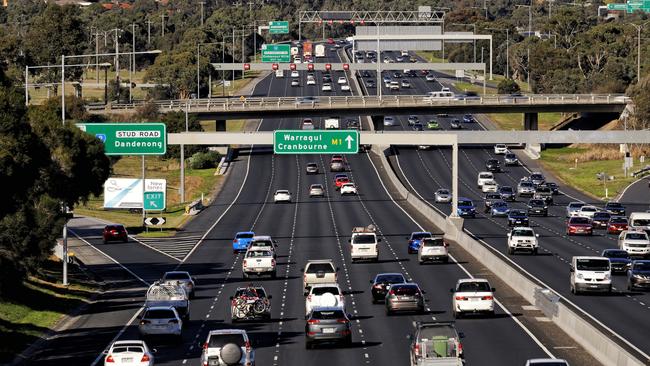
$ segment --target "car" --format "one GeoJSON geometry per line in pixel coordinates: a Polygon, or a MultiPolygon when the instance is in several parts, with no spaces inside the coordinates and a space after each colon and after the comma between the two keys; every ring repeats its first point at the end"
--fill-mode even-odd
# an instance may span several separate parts
{"type": "Polygon", "coordinates": [[[610,234],[618,234],[624,230],[628,230],[628,220],[626,217],[620,216],[612,216],[608,222],[607,225],[607,233],[610,234]]]}
{"type": "Polygon", "coordinates": [[[397,62],[404,62],[405,58],[404,57],[400,55],[401,56],[397,56],[396,59],[397,62]]]}
{"type": "Polygon", "coordinates": [[[474,117],[470,114],[465,114],[462,119],[464,123],[471,123],[475,122],[475,121],[474,117]]]}
{"type": "Polygon", "coordinates": [[[586,204],[582,202],[571,202],[566,206],[565,217],[567,218],[578,215],[578,211],[586,204]]]}
{"type": "Polygon", "coordinates": [[[174,285],[179,286],[183,288],[190,298],[194,298],[195,293],[196,283],[195,279],[186,271],[170,271],[165,273],[159,282],[163,285],[174,285]]]}
{"type": "Polygon", "coordinates": [[[414,333],[407,336],[410,341],[409,349],[410,353],[410,365],[464,365],[463,348],[459,340],[464,336],[458,333],[453,322],[443,322],[439,321],[431,322],[413,321],[415,329],[414,333]]]}
{"type": "Polygon", "coordinates": [[[460,318],[468,313],[482,313],[493,316],[494,314],[494,295],[495,289],[491,287],[488,281],[484,279],[472,278],[474,279],[459,279],[454,288],[450,289],[452,296],[452,313],[455,318],[460,318]]]}
{"type": "Polygon", "coordinates": [[[336,190],[340,190],[342,186],[346,184],[351,182],[349,178],[347,177],[339,177],[341,178],[337,178],[335,182],[335,188],[336,190]]]}
{"type": "Polygon", "coordinates": [[[552,190],[548,187],[542,185],[535,187],[535,193],[533,194],[533,198],[536,199],[540,199],[544,201],[547,205],[551,205],[553,202],[553,195],[552,190]]]}
{"type": "Polygon", "coordinates": [[[406,238],[408,241],[407,246],[407,250],[409,254],[417,253],[418,250],[421,244],[422,239],[427,238],[431,238],[432,234],[429,232],[412,232],[410,236],[406,238]]]}
{"type": "Polygon", "coordinates": [[[426,262],[439,260],[446,264],[449,260],[448,245],[440,235],[436,237],[426,238],[422,239],[417,253],[418,255],[418,263],[423,264],[426,262]]]}
{"type": "Polygon", "coordinates": [[[409,115],[407,121],[409,125],[414,125],[416,123],[420,122],[419,117],[414,115],[409,115]]]}
{"type": "Polygon", "coordinates": [[[533,172],[529,177],[529,179],[536,187],[541,185],[544,184],[546,179],[545,178],[543,174],[538,172],[533,172]]]}
{"type": "Polygon", "coordinates": [[[643,289],[645,290],[650,289],[650,260],[634,260],[631,265],[627,272],[627,288],[630,292],[636,289],[643,289]]]}
{"type": "Polygon", "coordinates": [[[291,193],[287,190],[276,190],[274,194],[274,203],[278,203],[282,202],[289,203],[291,202],[291,193]]]}
{"type": "Polygon", "coordinates": [[[424,131],[424,126],[420,123],[419,122],[417,123],[412,126],[412,130],[415,131],[424,131]]]}
{"type": "Polygon", "coordinates": [[[201,365],[219,366],[234,365],[255,365],[255,352],[246,331],[242,329],[221,329],[210,331],[204,343],[199,345],[202,350],[201,357],[201,365]]]}
{"type": "Polygon", "coordinates": [[[430,73],[425,76],[425,80],[431,82],[436,81],[436,79],[434,75],[430,73]]]}
{"type": "Polygon", "coordinates": [[[387,293],[390,288],[393,284],[397,284],[406,283],[405,277],[400,273],[381,273],[376,275],[374,279],[370,280],[371,288],[372,302],[376,303],[380,301],[384,301],[387,293]]]}
{"type": "Polygon", "coordinates": [[[408,283],[397,284],[393,284],[386,295],[385,302],[386,314],[391,315],[396,312],[407,311],[414,311],[421,314],[425,313],[425,306],[424,291],[415,283],[408,283]]]}
{"type": "Polygon", "coordinates": [[[333,172],[338,172],[345,171],[345,167],[346,167],[345,161],[341,158],[332,158],[330,161],[330,171],[333,172]]]}
{"type": "MultiPolygon", "coordinates": [[[[300,57],[298,56],[294,56],[294,62],[295,64],[299,64],[303,62],[302,61],[300,57]]],[[[294,71],[296,71],[295,69],[294,71]]]]}
{"type": "Polygon", "coordinates": [[[401,72],[397,71],[395,71],[392,76],[395,78],[401,78],[402,76],[401,72]]]}
{"type": "Polygon", "coordinates": [[[356,119],[349,119],[345,121],[345,123],[346,129],[351,130],[360,130],[361,128],[358,120],[356,119]]]}
{"type": "Polygon", "coordinates": [[[453,119],[450,123],[450,128],[453,129],[462,129],[462,126],[459,120],[457,119],[453,119]]]}
{"type": "Polygon", "coordinates": [[[306,164],[306,174],[317,174],[319,173],[319,169],[318,164],[313,162],[310,162],[306,164]]]}
{"type": "Polygon", "coordinates": [[[493,181],[494,179],[494,174],[491,172],[483,171],[478,173],[477,180],[477,185],[480,189],[486,181],[493,181]]]}
{"type": "Polygon", "coordinates": [[[597,207],[589,205],[583,205],[579,210],[575,212],[575,216],[588,217],[586,218],[592,219],[595,213],[599,211],[597,207]]]}
{"type": "Polygon", "coordinates": [[[305,349],[312,349],[316,344],[323,343],[335,343],[350,346],[352,342],[351,322],[350,317],[344,310],[334,307],[317,307],[310,312],[307,318],[305,328],[305,349]]]}
{"type": "Polygon", "coordinates": [[[104,245],[110,241],[117,241],[128,242],[129,238],[128,237],[128,233],[126,229],[123,225],[117,224],[111,224],[105,226],[103,230],[102,236],[104,245]]]}
{"type": "Polygon", "coordinates": [[[350,91],[350,85],[348,84],[342,84],[341,87],[341,91],[350,91]]]}
{"type": "Polygon", "coordinates": [[[340,188],[340,192],[341,196],[348,194],[356,195],[358,194],[356,185],[354,183],[350,182],[348,183],[342,184],[340,188]]]}
{"type": "Polygon", "coordinates": [[[509,212],[509,208],[508,204],[504,201],[495,201],[491,206],[490,211],[491,217],[507,217],[507,216],[509,212]]]}
{"type": "Polygon", "coordinates": [[[517,227],[514,227],[507,235],[508,254],[514,254],[518,250],[530,251],[532,255],[537,255],[539,246],[538,241],[539,234],[536,234],[532,228],[521,226],[517,227]]]}
{"type": "Polygon", "coordinates": [[[499,193],[495,192],[489,192],[485,194],[484,203],[484,212],[489,214],[492,204],[498,201],[502,201],[501,195],[499,193]]]}
{"type": "Polygon", "coordinates": [[[249,246],[248,250],[268,250],[272,252],[275,259],[276,257],[276,249],[278,246],[277,241],[272,238],[271,236],[267,235],[257,235],[253,237],[253,238],[249,246]]]}
{"type": "Polygon", "coordinates": [[[390,76],[386,75],[385,74],[382,78],[383,83],[385,84],[389,84],[392,80],[392,78],[390,76]]]}
{"type": "Polygon", "coordinates": [[[365,84],[367,88],[376,88],[376,84],[374,80],[370,79],[366,79],[368,80],[365,80],[365,84]]]}
{"type": "Polygon", "coordinates": [[[612,289],[611,266],[609,258],[593,256],[574,256],[571,261],[570,274],[570,289],[573,294],[577,295],[585,291],[600,291],[610,293],[612,289]]]}
{"type": "Polygon", "coordinates": [[[558,195],[559,193],[559,186],[557,183],[553,182],[546,182],[543,184],[552,190],[553,195],[558,195]]]}
{"type": "Polygon", "coordinates": [[[579,216],[574,216],[567,219],[566,230],[566,234],[567,236],[580,234],[585,235],[593,235],[593,229],[590,218],[579,216]]]}
{"type": "Polygon", "coordinates": [[[145,307],[139,320],[138,331],[143,338],[147,338],[155,336],[165,336],[174,338],[177,342],[181,342],[182,336],[183,321],[177,311],[173,306],[155,306],[151,307],[145,307]]]}
{"type": "Polygon", "coordinates": [[[347,84],[347,78],[344,76],[342,76],[337,79],[337,84],[347,84]]]}
{"type": "Polygon", "coordinates": [[[291,85],[292,87],[296,86],[300,86],[300,80],[295,78],[293,80],[292,78],[291,85]]]}
{"type": "Polygon", "coordinates": [[[476,215],[476,209],[473,202],[470,199],[466,198],[458,198],[457,209],[457,215],[461,217],[470,217],[474,218],[476,215]]]}
{"type": "Polygon", "coordinates": [[[396,121],[395,121],[394,117],[390,116],[384,116],[383,121],[383,125],[387,127],[394,126],[396,125],[396,121]]]}
{"type": "Polygon", "coordinates": [[[529,216],[544,216],[544,217],[548,216],[548,206],[546,202],[544,200],[540,199],[532,198],[534,199],[529,200],[527,206],[527,212],[529,216]]]}
{"type": "Polygon", "coordinates": [[[436,203],[450,203],[452,199],[452,195],[450,191],[447,189],[439,188],[434,194],[434,199],[436,203]]]}
{"type": "Polygon", "coordinates": [[[301,128],[303,130],[314,130],[315,128],[313,121],[310,119],[304,119],[302,123],[301,128]]]}
{"type": "Polygon", "coordinates": [[[611,218],[611,214],[605,211],[601,211],[594,213],[592,219],[592,224],[595,230],[596,229],[606,229],[611,218]]]}
{"type": "Polygon", "coordinates": [[[523,210],[519,209],[513,209],[509,211],[508,216],[508,225],[509,227],[518,226],[528,226],[529,224],[529,220],[527,212],[523,210]]]}
{"type": "Polygon", "coordinates": [[[405,72],[405,75],[409,77],[417,77],[417,74],[415,70],[409,70],[405,72]]]}
{"type": "Polygon", "coordinates": [[[499,186],[499,188],[497,192],[501,197],[502,200],[507,201],[515,201],[516,197],[516,195],[514,189],[510,186],[499,186]]]}
{"type": "Polygon", "coordinates": [[[507,166],[517,166],[519,165],[519,161],[517,157],[514,153],[506,153],[504,156],[504,165],[507,166]]]}
{"type": "Polygon", "coordinates": [[[410,82],[408,80],[404,79],[402,79],[400,84],[402,88],[410,88],[411,86],[410,82]]]}
{"type": "Polygon", "coordinates": [[[508,152],[508,148],[507,145],[503,144],[496,144],[494,147],[494,154],[499,155],[504,155],[508,152]]]}
{"type": "Polygon", "coordinates": [[[618,241],[618,247],[623,250],[627,251],[630,256],[638,256],[645,257],[650,256],[650,241],[646,232],[642,230],[629,229],[623,231],[619,234],[618,241]]]}
{"type": "Polygon", "coordinates": [[[244,232],[237,232],[233,241],[233,253],[245,252],[249,245],[255,235],[255,233],[251,231],[244,232]]]}
{"type": "Polygon", "coordinates": [[[332,82],[332,78],[330,74],[323,74],[322,79],[323,83],[330,83],[332,82]]]}
{"type": "Polygon", "coordinates": [[[332,88],[330,83],[323,83],[323,84],[321,88],[321,89],[323,92],[328,91],[332,91],[332,88]]]}
{"type": "Polygon", "coordinates": [[[494,172],[500,172],[501,170],[501,168],[499,160],[495,159],[488,159],[485,164],[487,171],[494,172]]]}
{"type": "Polygon", "coordinates": [[[311,184],[309,188],[309,197],[324,197],[325,192],[322,184],[311,184]]]}
{"type": "Polygon", "coordinates": [[[299,97],[297,98],[295,103],[296,105],[309,104],[318,104],[320,100],[319,99],[318,97],[310,96],[306,96],[304,97],[299,97]]]}
{"type": "Polygon", "coordinates": [[[604,210],[608,212],[614,216],[625,216],[626,214],[626,208],[621,203],[617,202],[610,201],[605,204],[604,209],[604,210]]]}
{"type": "Polygon", "coordinates": [[[334,175],[334,181],[335,183],[337,179],[342,178],[349,178],[347,174],[341,173],[334,175]]]}
{"type": "Polygon", "coordinates": [[[303,272],[303,288],[307,290],[314,284],[331,283],[337,283],[337,276],[338,268],[336,267],[331,259],[322,259],[320,260],[309,260],[301,271],[303,272]]]}
{"type": "Polygon", "coordinates": [[[299,71],[297,70],[293,70],[292,72],[291,70],[290,77],[295,78],[299,78],[300,74],[299,76],[299,71]]]}
{"type": "Polygon", "coordinates": [[[517,193],[520,197],[523,196],[533,196],[535,192],[535,188],[533,184],[531,182],[527,181],[523,181],[518,183],[517,189],[517,193]]]}
{"type": "Polygon", "coordinates": [[[345,311],[345,300],[344,293],[337,283],[324,283],[322,284],[315,284],[310,287],[305,300],[305,317],[307,317],[313,308],[319,307],[340,308],[345,311]]]}
{"type": "Polygon", "coordinates": [[[612,273],[625,273],[630,268],[632,261],[628,252],[624,250],[620,249],[605,249],[601,254],[602,258],[603,257],[609,258],[611,266],[612,273]]]}
{"type": "Polygon", "coordinates": [[[115,366],[131,365],[146,366],[153,366],[155,349],[150,350],[144,340],[120,340],[112,343],[108,349],[109,350],[104,351],[104,366],[114,365],[115,366]]]}
{"type": "Polygon", "coordinates": [[[454,99],[457,100],[461,101],[466,100],[480,100],[481,98],[478,94],[478,93],[471,91],[465,91],[464,93],[455,95],[454,99]]]}
{"type": "Polygon", "coordinates": [[[246,287],[238,287],[235,292],[234,296],[230,296],[231,306],[231,322],[233,323],[238,321],[262,319],[266,320],[271,319],[271,303],[272,295],[268,295],[263,286],[258,286],[250,285],[246,287]]]}
{"type": "Polygon", "coordinates": [[[259,276],[269,275],[272,278],[276,278],[277,274],[275,255],[275,250],[262,249],[254,250],[249,249],[244,256],[244,260],[242,262],[243,279],[247,279],[254,275],[259,276]]]}
{"type": "Polygon", "coordinates": [[[525,95],[518,91],[512,93],[507,96],[505,98],[513,103],[530,100],[529,99],[529,96],[525,95]]]}
{"type": "Polygon", "coordinates": [[[497,192],[498,190],[498,185],[495,180],[491,179],[493,180],[485,180],[482,185],[481,187],[481,191],[484,193],[491,192],[497,192]]]}
{"type": "Polygon", "coordinates": [[[351,238],[347,240],[350,244],[350,255],[352,263],[361,260],[369,260],[377,262],[379,258],[379,252],[378,243],[382,241],[382,239],[378,238],[375,225],[371,224],[366,226],[357,226],[352,228],[351,238]]]}
{"type": "Polygon", "coordinates": [[[399,91],[400,89],[400,83],[396,81],[391,81],[389,84],[388,88],[392,91],[399,91]]]}
{"type": "Polygon", "coordinates": [[[366,78],[370,78],[371,76],[370,72],[367,70],[361,70],[360,74],[362,78],[363,77],[366,78]]]}
{"type": "Polygon", "coordinates": [[[438,121],[434,119],[430,119],[427,123],[427,127],[428,129],[432,129],[436,130],[440,128],[439,122],[438,121]]]}
{"type": "Polygon", "coordinates": [[[309,75],[307,76],[307,80],[306,84],[309,85],[316,85],[316,83],[315,79],[313,75],[309,75]]]}
{"type": "Polygon", "coordinates": [[[562,359],[550,358],[537,358],[535,359],[528,359],[526,362],[525,366],[569,366],[569,364],[566,360],[562,359]]]}

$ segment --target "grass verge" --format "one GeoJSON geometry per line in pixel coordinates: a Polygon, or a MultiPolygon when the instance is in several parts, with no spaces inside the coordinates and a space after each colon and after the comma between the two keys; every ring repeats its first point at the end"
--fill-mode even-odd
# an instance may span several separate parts
{"type": "MultiPolygon", "coordinates": [[[[523,114],[519,113],[496,113],[492,114],[488,114],[489,118],[498,126],[500,130],[523,130],[523,114]]],[[[550,128],[559,122],[562,117],[562,113],[538,113],[538,130],[550,130],[550,128]]]]}
{"type": "Polygon", "coordinates": [[[242,77],[236,78],[233,83],[232,79],[228,80],[224,80],[230,84],[224,87],[221,83],[221,80],[213,81],[212,93],[212,97],[228,96],[232,96],[247,85],[252,81],[257,78],[260,72],[250,71],[246,73],[244,80],[240,78],[242,77]]]}
{"type": "Polygon", "coordinates": [[[95,283],[74,265],[69,266],[69,278],[71,285],[65,289],[58,280],[62,277],[61,268],[61,262],[57,260],[50,260],[45,263],[40,274],[28,278],[19,289],[0,299],[0,336],[3,340],[0,344],[0,363],[10,362],[13,358],[31,344],[39,339],[46,330],[52,329],[64,316],[80,306],[88,302],[91,296],[99,290],[95,283]]]}
{"type": "Polygon", "coordinates": [[[570,185],[595,198],[601,199],[605,197],[605,186],[608,190],[608,197],[612,198],[616,196],[628,185],[636,179],[629,176],[625,179],[622,168],[623,159],[607,160],[599,160],[581,161],[576,164],[574,160],[566,159],[566,156],[578,156],[581,154],[588,154],[592,148],[568,148],[555,148],[542,151],[540,161],[543,167],[554,174],[566,185],[570,185]],[[596,173],[605,172],[607,176],[613,176],[614,180],[609,180],[604,184],[596,178],[596,173]]]}

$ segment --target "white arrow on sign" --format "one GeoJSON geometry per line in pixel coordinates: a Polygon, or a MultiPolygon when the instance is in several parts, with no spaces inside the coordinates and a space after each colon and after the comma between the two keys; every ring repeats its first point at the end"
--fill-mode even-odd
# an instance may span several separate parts
{"type": "Polygon", "coordinates": [[[158,207],[156,203],[156,201],[150,201],[150,202],[149,206],[155,208],[157,208],[158,207]]]}
{"type": "Polygon", "coordinates": [[[354,137],[353,139],[351,135],[348,135],[345,140],[347,141],[348,145],[348,149],[351,149],[352,147],[352,141],[354,141],[354,137]]]}

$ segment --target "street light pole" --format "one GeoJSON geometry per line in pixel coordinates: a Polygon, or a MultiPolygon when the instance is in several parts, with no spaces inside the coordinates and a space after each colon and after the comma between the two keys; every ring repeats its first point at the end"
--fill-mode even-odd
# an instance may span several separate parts
{"type": "Polygon", "coordinates": [[[135,23],[132,23],[132,49],[133,53],[130,58],[131,64],[131,66],[129,72],[129,102],[131,103],[133,100],[132,93],[133,95],[132,85],[133,87],[133,75],[135,71],[135,51],[136,53],[135,44],[135,23]]]}
{"type": "Polygon", "coordinates": [[[199,2],[200,6],[200,18],[201,20],[200,25],[203,26],[204,24],[204,9],[205,1],[201,1],[199,2]]]}
{"type": "MultiPolygon", "coordinates": [[[[505,27],[506,37],[506,78],[509,79],[509,28],[505,27]]],[[[487,30],[502,31],[504,31],[502,29],[494,28],[486,28],[487,30]]]]}

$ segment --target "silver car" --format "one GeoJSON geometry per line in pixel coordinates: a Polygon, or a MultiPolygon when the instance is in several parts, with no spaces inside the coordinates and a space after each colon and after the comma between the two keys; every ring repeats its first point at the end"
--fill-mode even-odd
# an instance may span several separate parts
{"type": "Polygon", "coordinates": [[[306,349],[311,349],[317,343],[336,343],[348,346],[352,344],[351,323],[350,319],[343,309],[335,307],[314,307],[308,315],[305,327],[305,345],[306,349]]]}
{"type": "Polygon", "coordinates": [[[532,182],[528,181],[523,181],[518,184],[517,189],[517,194],[520,196],[525,196],[523,195],[532,196],[535,192],[535,187],[532,182]]]}
{"type": "Polygon", "coordinates": [[[311,163],[307,163],[306,168],[306,174],[318,174],[319,172],[319,168],[317,163],[309,162],[311,163]]]}
{"type": "Polygon", "coordinates": [[[451,192],[447,189],[441,189],[443,188],[439,189],[435,192],[434,197],[436,203],[447,203],[451,202],[452,198],[452,196],[451,192]]]}
{"type": "Polygon", "coordinates": [[[184,271],[173,271],[169,272],[166,272],[161,279],[160,283],[166,285],[174,285],[181,286],[189,296],[190,298],[194,298],[196,284],[194,279],[188,272],[184,271]]]}
{"type": "Polygon", "coordinates": [[[309,197],[324,197],[324,188],[322,184],[311,184],[309,190],[309,197]]]}
{"type": "Polygon", "coordinates": [[[182,339],[182,332],[183,322],[178,313],[174,307],[159,307],[149,307],[144,310],[140,320],[138,330],[143,337],[158,336],[173,336],[179,343],[182,339]]]}
{"type": "Polygon", "coordinates": [[[392,285],[386,296],[385,302],[386,312],[387,315],[391,315],[397,311],[414,311],[420,313],[424,313],[425,309],[424,291],[420,289],[418,285],[414,283],[405,283],[392,285]]]}
{"type": "Polygon", "coordinates": [[[237,329],[223,329],[221,330],[214,330],[210,331],[205,343],[199,343],[199,348],[202,348],[201,365],[217,366],[236,365],[255,365],[255,352],[251,346],[251,342],[245,330],[237,329]]]}
{"type": "Polygon", "coordinates": [[[586,204],[582,202],[570,202],[566,207],[566,217],[568,218],[576,215],[577,211],[578,213],[582,207],[586,204]]]}
{"type": "Polygon", "coordinates": [[[390,116],[385,116],[383,121],[383,125],[386,126],[395,126],[396,124],[394,117],[390,116]]]}

